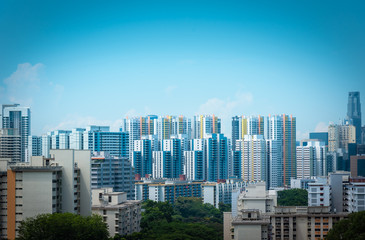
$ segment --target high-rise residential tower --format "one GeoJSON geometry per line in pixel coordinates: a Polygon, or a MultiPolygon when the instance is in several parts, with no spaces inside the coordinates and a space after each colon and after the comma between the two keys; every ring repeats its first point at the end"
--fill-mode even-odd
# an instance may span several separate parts
{"type": "Polygon", "coordinates": [[[199,116],[194,116],[192,127],[192,138],[195,139],[200,139],[208,137],[209,134],[220,134],[221,132],[221,119],[214,115],[211,116],[207,115],[197,115],[199,116]]]}
{"type": "Polygon", "coordinates": [[[245,135],[264,135],[264,119],[263,117],[259,115],[260,116],[236,116],[232,118],[232,149],[237,151],[236,146],[236,141],[241,139],[243,140],[245,135]]]}
{"type": "Polygon", "coordinates": [[[361,111],[360,96],[360,92],[349,92],[348,100],[347,113],[347,117],[350,122],[350,124],[354,125],[356,129],[356,143],[359,144],[361,143],[361,111]]]}
{"type": "Polygon", "coordinates": [[[245,181],[267,181],[267,167],[266,144],[263,135],[245,135],[243,142],[243,172],[242,176],[245,181]]]}
{"type": "Polygon", "coordinates": [[[29,107],[20,107],[19,104],[14,104],[12,105],[2,105],[1,112],[2,117],[1,124],[0,128],[14,128],[19,129],[19,134],[21,137],[21,161],[24,162],[26,161],[26,150],[28,146],[28,138],[31,134],[31,112],[29,107]]]}
{"type": "Polygon", "coordinates": [[[282,148],[282,159],[283,185],[290,185],[290,178],[296,177],[296,118],[290,115],[290,116],[284,114],[280,115],[269,116],[267,120],[267,140],[277,140],[281,142],[282,148]]]}

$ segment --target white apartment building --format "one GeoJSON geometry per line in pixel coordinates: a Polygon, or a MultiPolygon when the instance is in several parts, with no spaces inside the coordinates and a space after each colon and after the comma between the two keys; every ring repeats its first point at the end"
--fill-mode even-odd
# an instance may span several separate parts
{"type": "Polygon", "coordinates": [[[242,176],[245,181],[265,181],[267,177],[266,144],[263,135],[245,135],[243,143],[243,172],[242,176]]]}
{"type": "Polygon", "coordinates": [[[243,209],[257,209],[263,213],[269,212],[273,212],[275,206],[277,206],[277,195],[275,190],[270,190],[266,191],[266,183],[264,182],[259,182],[252,184],[248,184],[245,191],[244,191],[239,195],[238,202],[237,206],[238,212],[243,209]]]}
{"type": "Polygon", "coordinates": [[[203,203],[208,203],[218,208],[220,202],[224,203],[225,204],[231,204],[232,200],[232,192],[236,190],[240,191],[239,192],[243,191],[247,183],[245,182],[241,179],[228,179],[225,181],[221,181],[216,183],[214,182],[211,183],[209,182],[202,184],[202,191],[203,203]]]}
{"type": "Polygon", "coordinates": [[[129,234],[140,231],[141,213],[141,201],[135,200],[127,200],[127,193],[121,192],[113,192],[112,188],[103,188],[99,189],[92,189],[92,213],[102,216],[104,222],[107,223],[110,236],[112,237],[116,234],[123,236],[129,234]]]}
{"type": "Polygon", "coordinates": [[[18,129],[18,133],[21,138],[21,161],[24,162],[26,161],[26,150],[28,146],[28,138],[31,134],[31,111],[29,107],[22,107],[17,104],[10,104],[8,105],[2,105],[1,110],[0,128],[9,128],[18,129]]]}
{"type": "Polygon", "coordinates": [[[317,182],[315,183],[309,183],[308,186],[308,206],[331,206],[331,192],[330,186],[326,183],[317,182]]]}

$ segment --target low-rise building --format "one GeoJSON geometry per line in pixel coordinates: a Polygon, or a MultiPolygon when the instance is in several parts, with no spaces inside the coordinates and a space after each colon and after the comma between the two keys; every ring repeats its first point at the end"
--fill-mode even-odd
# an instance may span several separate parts
{"type": "Polygon", "coordinates": [[[135,185],[136,194],[135,200],[145,200],[149,199],[155,201],[168,201],[173,204],[178,197],[202,197],[202,190],[201,190],[203,182],[190,181],[179,179],[181,180],[175,179],[145,179],[147,180],[137,181],[135,185]]]}
{"type": "Polygon", "coordinates": [[[257,240],[265,240],[270,239],[270,218],[268,215],[262,214],[259,210],[255,209],[242,209],[238,214],[232,221],[231,237],[230,239],[238,240],[242,239],[257,240]]]}
{"type": "Polygon", "coordinates": [[[270,212],[272,212],[277,204],[277,195],[275,190],[266,190],[266,183],[264,182],[260,182],[253,184],[249,184],[246,186],[246,190],[244,191],[239,195],[237,208],[239,212],[244,209],[257,209],[263,213],[270,212]]]}
{"type": "Polygon", "coordinates": [[[272,230],[272,239],[284,240],[295,239],[299,240],[322,239],[326,237],[328,232],[333,226],[338,221],[347,217],[348,213],[330,213],[330,207],[302,207],[294,206],[292,207],[276,207],[274,212],[269,214],[272,230]]]}
{"type": "Polygon", "coordinates": [[[233,179],[221,180],[218,182],[209,182],[202,184],[202,191],[203,203],[209,203],[218,208],[219,204],[219,203],[230,204],[231,204],[232,200],[232,192],[235,190],[243,191],[247,183],[241,179],[231,178],[233,179]]]}
{"type": "Polygon", "coordinates": [[[141,214],[141,201],[135,200],[127,200],[127,193],[121,192],[113,192],[113,188],[104,188],[100,189],[92,189],[92,212],[99,215],[103,217],[103,221],[108,224],[108,228],[110,236],[113,237],[116,233],[122,236],[134,233],[140,231],[141,214]]]}
{"type": "Polygon", "coordinates": [[[1,227],[0,231],[3,237],[9,239],[15,239],[20,223],[28,217],[33,217],[39,214],[62,212],[68,212],[88,216],[91,214],[90,160],[90,151],[76,150],[51,150],[51,158],[47,158],[40,156],[36,157],[32,157],[30,163],[18,163],[10,162],[9,159],[1,159],[0,169],[1,175],[1,187],[0,191],[2,192],[1,201],[2,208],[1,215],[1,227]]]}

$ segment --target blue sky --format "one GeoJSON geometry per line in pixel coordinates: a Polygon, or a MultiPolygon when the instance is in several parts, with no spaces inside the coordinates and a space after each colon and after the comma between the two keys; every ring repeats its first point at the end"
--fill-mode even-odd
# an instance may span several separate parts
{"type": "Polygon", "coordinates": [[[90,124],[108,124],[117,130],[122,118],[149,114],[174,115],[215,114],[222,117],[225,133],[230,136],[230,118],[234,115],[292,114],[297,117],[298,139],[305,138],[308,132],[325,129],[329,122],[337,122],[346,115],[348,91],[361,91],[361,102],[365,105],[365,3],[360,1],[219,1],[13,1],[0,1],[0,103],[16,102],[32,107],[32,134],[41,134],[53,129],[69,129],[90,124]]]}

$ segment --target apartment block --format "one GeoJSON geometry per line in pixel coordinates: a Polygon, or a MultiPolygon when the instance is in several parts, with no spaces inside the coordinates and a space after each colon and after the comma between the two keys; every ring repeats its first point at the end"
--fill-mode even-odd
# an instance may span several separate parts
{"type": "Polygon", "coordinates": [[[0,129],[0,158],[9,158],[13,161],[15,161],[20,162],[22,158],[21,139],[21,137],[18,129],[7,128],[9,129],[0,129]]]}
{"type": "Polygon", "coordinates": [[[148,180],[141,182],[136,182],[136,200],[144,200],[149,199],[155,201],[168,201],[173,204],[178,197],[202,197],[202,190],[201,190],[203,182],[199,182],[173,179],[161,179],[157,180],[148,180]]]}
{"type": "Polygon", "coordinates": [[[331,191],[330,186],[326,183],[317,182],[315,183],[309,183],[308,186],[308,206],[327,206],[327,207],[331,206],[331,191]]]}
{"type": "Polygon", "coordinates": [[[3,195],[6,182],[6,196],[2,195],[1,201],[2,205],[6,210],[1,212],[1,222],[6,224],[6,229],[4,224],[1,225],[1,232],[4,237],[5,231],[8,239],[15,239],[21,221],[28,217],[32,217],[44,213],[69,212],[86,216],[91,215],[90,160],[90,151],[60,150],[51,150],[51,158],[45,158],[41,156],[36,157],[32,157],[30,163],[17,163],[11,162],[7,159],[1,159],[1,179],[2,183],[1,188],[3,195]]]}
{"type": "Polygon", "coordinates": [[[92,189],[92,213],[102,216],[104,222],[107,223],[110,236],[114,237],[116,233],[122,236],[141,231],[140,225],[141,219],[141,201],[133,200],[127,200],[127,193],[121,192],[113,192],[112,188],[103,188],[99,189],[92,189]]]}
{"type": "Polygon", "coordinates": [[[100,188],[113,188],[113,191],[118,192],[123,192],[127,193],[127,199],[133,200],[135,198],[134,175],[134,170],[128,157],[118,157],[112,156],[107,152],[93,152],[91,159],[91,186],[93,189],[100,188]]]}
{"type": "Polygon", "coordinates": [[[347,217],[347,213],[330,213],[330,207],[298,207],[294,206],[292,207],[276,207],[274,212],[269,214],[270,215],[272,231],[272,239],[279,240],[292,240],[294,239],[299,240],[324,239],[327,235],[328,231],[332,228],[335,223],[347,217]]]}
{"type": "Polygon", "coordinates": [[[218,182],[209,182],[202,184],[202,191],[203,203],[208,203],[216,207],[217,208],[219,207],[219,203],[230,204],[231,204],[232,200],[232,193],[236,190],[240,192],[244,190],[246,185],[247,185],[247,182],[245,182],[241,179],[229,179],[225,180],[221,180],[218,182]]]}

